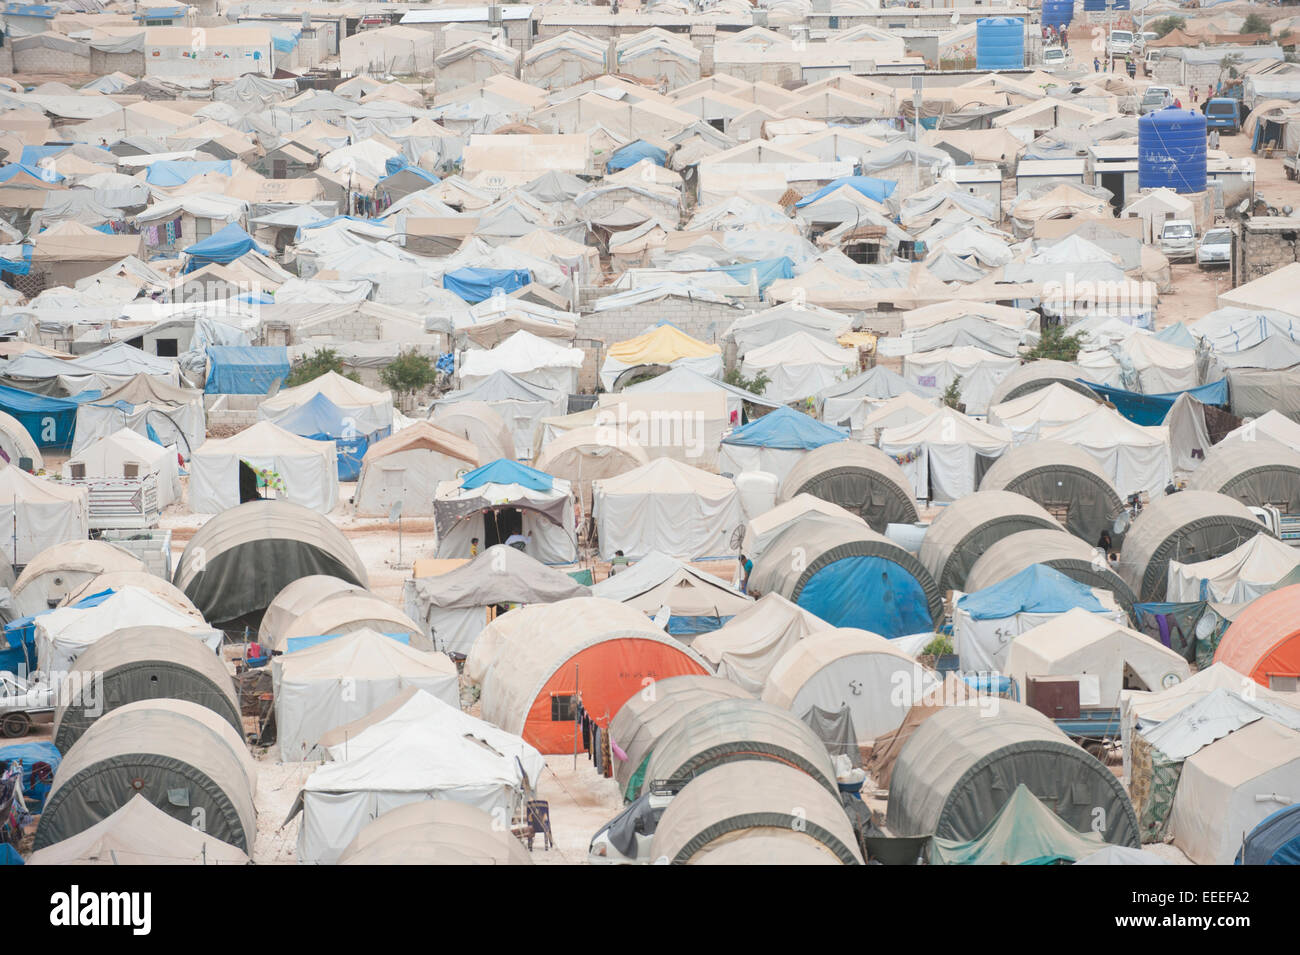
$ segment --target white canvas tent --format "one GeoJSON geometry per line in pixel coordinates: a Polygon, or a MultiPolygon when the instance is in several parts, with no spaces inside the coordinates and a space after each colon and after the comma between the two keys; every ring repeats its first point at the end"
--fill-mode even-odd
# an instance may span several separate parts
{"type": "Polygon", "coordinates": [[[1041,439],[1068,443],[1085,451],[1098,463],[1121,497],[1145,490],[1153,497],[1163,493],[1173,477],[1172,456],[1167,428],[1163,426],[1141,426],[1130,421],[1109,407],[1098,405],[1091,411],[1068,424],[1043,429],[1041,439]]]}
{"type": "Polygon", "coordinates": [[[162,447],[128,428],[122,428],[114,433],[97,439],[65,462],[63,466],[64,481],[73,481],[80,465],[81,480],[92,481],[110,479],[126,480],[147,479],[150,475],[156,483],[159,507],[165,508],[180,499],[181,488],[175,447],[162,447]]]}
{"type": "Polygon", "coordinates": [[[791,525],[808,520],[822,520],[832,522],[845,522],[866,528],[866,521],[859,516],[838,505],[808,493],[804,492],[752,518],[746,523],[741,549],[743,555],[756,562],[773,541],[791,525]]]}
{"type": "Polygon", "coordinates": [[[639,559],[656,550],[687,561],[736,553],[731,540],[744,521],[739,496],[734,481],[667,458],[660,458],[624,474],[593,483],[593,505],[602,559],[610,560],[618,549],[631,559],[639,559]]]}
{"type": "Polygon", "coordinates": [[[958,389],[968,414],[981,415],[987,411],[990,398],[1002,379],[1020,364],[1019,357],[1001,355],[973,345],[959,345],[908,354],[903,360],[903,376],[912,384],[944,391],[959,378],[958,389]]]}
{"type": "Polygon", "coordinates": [[[740,373],[750,379],[762,372],[771,380],[764,391],[764,397],[783,403],[793,402],[816,394],[826,388],[855,374],[858,369],[857,350],[824,341],[804,331],[799,331],[769,344],[750,350],[744,357],[740,373]]]}
{"type": "Polygon", "coordinates": [[[1082,706],[1117,707],[1122,689],[1167,689],[1190,677],[1189,664],[1178,654],[1143,634],[1106,619],[1101,615],[1076,608],[1014,638],[1007,656],[1006,671],[1020,686],[1023,695],[1027,678],[1043,676],[1080,676],[1080,702],[1082,706]]]}
{"type": "Polygon", "coordinates": [[[1098,402],[1058,382],[1052,383],[1023,395],[991,406],[988,410],[988,423],[1011,429],[1016,445],[1036,440],[1044,429],[1066,425],[1097,409],[1098,402]]]}
{"type": "Polygon", "coordinates": [[[378,517],[387,516],[394,505],[401,502],[403,516],[431,517],[433,513],[433,500],[438,484],[474,468],[481,464],[478,448],[469,440],[422,420],[408,426],[370,446],[365,453],[353,499],[354,512],[358,516],[378,517]]]}
{"type": "Polygon", "coordinates": [[[698,636],[691,645],[716,671],[718,676],[731,681],[754,695],[761,693],[773,666],[797,643],[812,633],[824,631],[828,625],[824,621],[778,594],[768,593],[716,631],[698,636]]]}
{"type": "Polygon", "coordinates": [[[955,501],[976,491],[983,475],[996,459],[1011,448],[1014,439],[1010,430],[973,419],[953,409],[944,407],[922,421],[882,431],[879,447],[898,462],[914,488],[917,498],[938,501],[955,501]]]}
{"type": "Polygon", "coordinates": [[[324,396],[349,418],[356,431],[362,435],[386,434],[393,426],[393,408],[391,392],[374,390],[331,371],[302,385],[286,389],[263,401],[257,408],[261,420],[279,421],[309,402],[319,394],[324,396]]]}
{"type": "Polygon", "coordinates": [[[470,388],[481,383],[497,371],[505,371],[529,383],[559,391],[567,395],[577,391],[578,377],[584,358],[583,349],[565,346],[552,339],[543,338],[524,330],[519,330],[491,350],[468,349],[462,353],[458,370],[462,387],[470,388]]]}
{"type": "Polygon", "coordinates": [[[334,441],[316,441],[293,434],[264,419],[230,438],[209,440],[192,456],[189,495],[190,510],[196,513],[218,513],[240,504],[241,464],[278,473],[283,482],[284,491],[276,490],[275,497],[327,514],[338,502],[337,450],[334,441]]]}
{"type": "Polygon", "coordinates": [[[444,653],[419,651],[369,628],[362,628],[313,646],[275,657],[272,664],[273,688],[280,761],[302,761],[316,758],[320,737],[333,728],[363,717],[410,687],[422,690],[459,709],[459,689],[456,667],[444,653]]]}
{"type": "Polygon", "coordinates": [[[1300,564],[1300,550],[1267,534],[1258,534],[1226,554],[1209,560],[1186,563],[1170,560],[1166,600],[1173,602],[1193,602],[1205,600],[1230,604],[1244,604],[1269,591],[1300,564]]]}
{"type": "Polygon", "coordinates": [[[30,475],[13,464],[0,467],[0,528],[4,529],[0,539],[3,544],[3,556],[16,567],[27,564],[48,547],[69,541],[85,540],[89,533],[88,493],[85,488],[64,486],[30,475]]]}

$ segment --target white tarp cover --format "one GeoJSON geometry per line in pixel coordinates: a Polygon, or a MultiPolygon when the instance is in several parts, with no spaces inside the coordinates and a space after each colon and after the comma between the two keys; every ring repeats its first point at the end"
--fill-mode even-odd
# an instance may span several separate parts
{"type": "Polygon", "coordinates": [[[160,626],[190,634],[215,651],[220,647],[223,637],[221,631],[215,630],[196,613],[188,613],[178,608],[173,602],[142,588],[126,587],[94,606],[85,608],[62,607],[37,617],[35,625],[35,638],[39,670],[47,674],[70,671],[77,656],[92,644],[116,631],[142,626],[160,626]]]}
{"type": "Polygon", "coordinates": [[[47,548],[68,541],[85,540],[89,535],[88,494],[85,488],[63,486],[31,475],[21,470],[15,464],[0,467],[0,525],[3,529],[3,557],[15,565],[25,565],[47,548]]]}
{"type": "Polygon", "coordinates": [[[813,336],[805,331],[799,331],[775,342],[750,350],[744,357],[740,372],[744,377],[753,378],[760,372],[766,373],[770,381],[763,393],[766,398],[785,403],[806,398],[856,373],[859,367],[856,348],[845,348],[813,336]]]}
{"type": "Polygon", "coordinates": [[[102,479],[126,480],[125,471],[128,465],[136,465],[140,479],[152,473],[156,480],[159,506],[165,508],[181,498],[181,488],[175,447],[162,447],[128,428],[123,428],[116,432],[98,439],[63,464],[63,477],[65,481],[72,481],[72,466],[77,463],[85,465],[85,479],[91,481],[102,479]]]}
{"type": "Polygon", "coordinates": [[[441,482],[435,494],[435,518],[441,527],[438,536],[436,556],[440,558],[468,558],[473,556],[473,541],[476,537],[481,546],[488,546],[487,523],[496,520],[496,507],[511,507],[520,514],[520,534],[526,538],[525,552],[544,564],[567,564],[577,560],[576,521],[570,482],[552,476],[552,488],[545,491],[526,488],[519,484],[486,483],[476,488],[462,489],[460,478],[441,482]],[[439,511],[441,506],[454,516],[454,523],[444,527],[439,511]]]}
{"type": "Polygon", "coordinates": [[[420,651],[366,627],[302,650],[276,656],[272,665],[274,701],[281,761],[300,761],[318,758],[317,745],[322,735],[335,727],[362,718],[410,687],[421,689],[450,705],[459,708],[459,688],[456,667],[444,653],[420,651]]]}
{"type": "MultiPolygon", "coordinates": [[[[954,650],[958,653],[962,669],[969,672],[1005,672],[1009,649],[1018,636],[1063,616],[1063,613],[1023,611],[1004,618],[976,619],[961,607],[961,595],[954,594],[953,625],[954,650]]],[[[1123,626],[1127,621],[1127,615],[1117,605],[1111,592],[1100,588],[1091,588],[1092,595],[1104,606],[1102,611],[1086,611],[1102,617],[1118,626],[1123,626]]]]}
{"type": "Polygon", "coordinates": [[[1172,458],[1167,427],[1161,426],[1141,426],[1130,421],[1109,407],[1099,405],[1087,414],[1066,425],[1042,429],[1041,439],[1068,443],[1085,451],[1096,461],[1122,497],[1145,490],[1154,498],[1162,493],[1173,477],[1172,458]]]}
{"type": "Polygon", "coordinates": [[[1019,357],[999,355],[975,346],[955,346],[908,354],[903,360],[903,375],[910,382],[921,387],[934,388],[942,392],[960,377],[958,388],[967,413],[978,415],[987,411],[990,398],[1000,381],[1020,364],[1019,357]]]}
{"type": "Polygon", "coordinates": [[[359,516],[379,517],[388,515],[393,505],[401,502],[403,516],[432,517],[434,496],[439,482],[453,479],[485,462],[473,442],[422,419],[370,446],[365,453],[353,498],[354,513],[359,516]]]}
{"type": "MultiPolygon", "coordinates": [[[[1076,608],[1013,639],[1006,661],[1006,671],[1024,691],[1027,678],[1045,676],[1077,676],[1097,681],[1100,697],[1092,706],[1117,707],[1129,671],[1149,689],[1169,688],[1190,677],[1190,666],[1181,656],[1143,634],[1080,608],[1076,608]]],[[[1080,679],[1081,697],[1086,680],[1080,679]]]]}
{"type": "Polygon", "coordinates": [[[564,346],[551,339],[543,338],[521,329],[491,350],[469,349],[462,353],[459,370],[462,387],[469,388],[480,383],[497,371],[505,371],[533,384],[570,394],[576,392],[579,372],[584,360],[583,349],[564,346]]]}
{"type": "Polygon", "coordinates": [[[1229,553],[1209,560],[1189,563],[1170,561],[1166,600],[1173,602],[1195,602],[1205,600],[1230,604],[1247,603],[1267,592],[1300,563],[1300,550],[1293,547],[1267,534],[1258,534],[1229,553]]]}
{"type": "Polygon", "coordinates": [[[879,448],[897,461],[912,484],[918,499],[953,501],[974,493],[985,468],[981,467],[981,460],[989,464],[1011,448],[1014,436],[1010,430],[973,419],[953,409],[944,407],[922,421],[882,431],[879,448]]]}
{"type": "Polygon", "coordinates": [[[819,618],[794,604],[779,594],[769,593],[715,631],[699,635],[691,645],[716,671],[718,675],[735,683],[754,695],[761,693],[773,666],[797,643],[812,633],[824,631],[828,625],[819,618]]]}
{"type": "Polygon", "coordinates": [[[1058,382],[1053,382],[1045,387],[994,405],[988,409],[988,423],[1011,429],[1016,445],[1037,439],[1043,428],[1064,426],[1095,410],[1098,404],[1096,400],[1088,397],[1058,382]]]}
{"type": "Polygon", "coordinates": [[[610,560],[619,549],[630,559],[641,559],[655,550],[685,560],[727,555],[736,552],[731,542],[734,533],[744,523],[739,494],[733,481],[668,458],[660,458],[624,474],[593,483],[593,503],[602,560],[610,560]]]}
{"type": "Polygon", "coordinates": [[[272,470],[283,479],[285,490],[274,492],[277,497],[327,514],[338,502],[337,448],[333,441],[316,441],[293,434],[264,419],[231,438],[209,440],[193,454],[189,489],[190,509],[196,513],[217,513],[240,505],[240,461],[253,467],[272,470]]]}
{"type": "Polygon", "coordinates": [[[1170,819],[1175,844],[1197,865],[1231,865],[1244,837],[1268,815],[1293,803],[1300,788],[1300,732],[1263,718],[1202,749],[1184,762],[1170,819]]]}
{"type": "Polygon", "coordinates": [[[368,822],[399,806],[430,799],[445,799],[479,808],[508,822],[520,798],[519,763],[535,786],[546,766],[541,755],[521,739],[468,715],[422,691],[415,691],[388,714],[341,740],[333,732],[322,740],[332,759],[311,773],[299,798],[303,814],[297,841],[297,858],[303,864],[332,864],[368,822]]]}

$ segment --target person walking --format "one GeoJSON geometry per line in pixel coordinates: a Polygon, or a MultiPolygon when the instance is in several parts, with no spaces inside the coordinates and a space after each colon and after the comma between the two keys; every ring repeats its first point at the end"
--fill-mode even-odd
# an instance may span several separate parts
{"type": "Polygon", "coordinates": [[[1094,72],[1100,72],[1100,62],[1098,58],[1094,56],[1094,72]]]}

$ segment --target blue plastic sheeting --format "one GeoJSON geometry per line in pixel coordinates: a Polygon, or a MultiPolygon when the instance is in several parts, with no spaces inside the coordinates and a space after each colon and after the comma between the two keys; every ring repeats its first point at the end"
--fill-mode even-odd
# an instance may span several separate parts
{"type": "Polygon", "coordinates": [[[1180,347],[1196,348],[1196,340],[1181,321],[1154,333],[1153,337],[1163,342],[1176,345],[1180,347]]]}
{"type": "Polygon", "coordinates": [[[495,290],[499,289],[508,294],[530,283],[531,277],[527,270],[513,269],[464,268],[443,274],[443,287],[457,295],[464,301],[474,304],[490,298],[495,290]]]}
{"type": "Polygon", "coordinates": [[[1228,381],[1224,379],[1181,392],[1145,395],[1078,379],[1099,395],[1112,403],[1120,414],[1134,423],[1145,426],[1153,426],[1162,424],[1174,402],[1183,394],[1188,394],[1205,405],[1226,406],[1229,400],[1228,381]]]}
{"type": "Polygon", "coordinates": [[[336,405],[322,393],[317,393],[307,402],[280,418],[274,423],[290,432],[314,440],[331,441],[336,445],[338,478],[342,481],[355,481],[359,479],[362,460],[372,441],[385,437],[392,429],[384,429],[369,435],[357,433],[351,416],[336,405]]]}
{"type": "Polygon", "coordinates": [[[715,631],[727,623],[733,617],[729,616],[670,616],[666,629],[669,634],[675,636],[692,636],[715,631]]]}
{"type": "Polygon", "coordinates": [[[753,275],[757,274],[759,291],[764,292],[770,284],[777,280],[794,278],[794,266],[792,260],[787,257],[776,258],[713,268],[706,271],[725,273],[737,281],[743,283],[748,283],[753,275]]]}
{"type": "Polygon", "coordinates": [[[96,607],[102,604],[114,595],[115,591],[110,588],[88,596],[77,601],[73,606],[77,609],[88,609],[96,607]]]}
{"type": "Polygon", "coordinates": [[[23,772],[23,790],[29,812],[39,813],[48,794],[53,776],[60,766],[62,755],[58,749],[52,742],[42,741],[40,742],[17,742],[0,745],[0,766],[5,766],[14,761],[21,761],[23,772]],[[34,769],[39,762],[45,764],[50,769],[49,780],[42,782],[34,780],[34,769]]]}
{"type": "Polygon", "coordinates": [[[0,167],[0,183],[6,182],[23,173],[42,181],[49,182],[59,182],[64,180],[64,176],[51,168],[43,168],[35,164],[19,163],[13,163],[0,167]]]}
{"type": "Polygon", "coordinates": [[[275,51],[284,53],[291,52],[298,44],[298,34],[291,36],[272,36],[272,43],[275,51]]]}
{"type": "Polygon", "coordinates": [[[657,165],[666,166],[667,154],[665,150],[643,140],[637,140],[615,151],[606,162],[606,170],[611,172],[631,167],[648,158],[657,165]]]}
{"type": "Polygon", "coordinates": [[[0,271],[6,271],[18,276],[23,276],[30,273],[33,251],[33,245],[21,245],[21,259],[11,259],[0,255],[0,271]]]}
{"type": "Polygon", "coordinates": [[[210,367],[204,392],[211,394],[252,394],[265,395],[278,378],[281,382],[289,375],[290,365],[287,348],[280,346],[208,346],[206,351],[210,367]]]}
{"type": "Polygon", "coordinates": [[[849,436],[847,430],[826,424],[787,406],[782,406],[748,424],[733,431],[723,439],[723,444],[789,450],[811,450],[824,445],[846,440],[849,436]]]}
{"type": "Polygon", "coordinates": [[[837,179],[796,203],[796,208],[800,208],[812,203],[845,185],[852,187],[865,196],[881,203],[892,194],[898,185],[895,181],[865,176],[850,176],[837,179]]]}
{"type": "Polygon", "coordinates": [[[1271,814],[1258,824],[1247,836],[1234,861],[1234,865],[1300,865],[1300,803],[1279,810],[1271,814]]]}
{"type": "Polygon", "coordinates": [[[183,160],[161,160],[150,164],[147,168],[146,180],[149,184],[165,188],[183,185],[198,176],[213,173],[230,176],[232,172],[230,160],[193,161],[183,160]]]}
{"type": "Polygon", "coordinates": [[[530,490],[549,491],[553,488],[553,479],[550,475],[512,460],[501,458],[484,465],[465,474],[460,485],[462,489],[473,489],[490,484],[517,484],[530,490]]]}
{"type": "MultiPolygon", "coordinates": [[[[330,634],[287,638],[286,653],[291,653],[320,645],[338,638],[344,634],[330,634]]],[[[406,633],[384,633],[382,635],[408,647],[410,643],[410,635],[406,633]]]]}
{"type": "Polygon", "coordinates": [[[0,847],[0,866],[14,866],[25,865],[25,862],[15,847],[9,844],[2,844],[0,847]]]}
{"type": "Polygon", "coordinates": [[[3,632],[8,649],[0,650],[0,669],[12,672],[20,672],[20,667],[30,671],[35,669],[37,660],[35,645],[35,619],[41,614],[19,618],[4,625],[3,632]]]}
{"type": "Polygon", "coordinates": [[[993,673],[970,673],[962,675],[962,680],[965,684],[978,691],[1000,695],[1009,694],[1013,689],[1014,685],[1011,677],[1005,675],[993,673]]]}
{"type": "Polygon", "coordinates": [[[269,255],[267,250],[255,242],[249,234],[236,223],[232,223],[217,232],[184,250],[189,259],[185,269],[187,273],[213,263],[224,264],[234,261],[250,251],[256,251],[264,255],[269,255]]]}
{"type": "Polygon", "coordinates": [[[403,171],[409,171],[428,182],[432,184],[441,182],[437,176],[418,166],[410,164],[404,156],[397,155],[387,158],[385,165],[385,177],[379,181],[381,185],[385,179],[403,171]]]}
{"type": "Polygon", "coordinates": [[[1046,565],[1032,564],[1013,576],[982,590],[964,595],[956,605],[976,620],[1003,619],[1022,612],[1037,613],[1063,613],[1076,607],[1092,612],[1100,612],[1105,609],[1089,587],[1046,565]]]}
{"type": "Polygon", "coordinates": [[[5,386],[0,386],[0,410],[9,414],[20,422],[40,448],[56,448],[71,447],[77,410],[81,404],[99,399],[101,392],[97,390],[83,392],[74,398],[57,398],[34,394],[5,386]]]}
{"type": "Polygon", "coordinates": [[[903,567],[883,557],[853,556],[832,562],[815,573],[805,584],[797,601],[798,605],[824,620],[832,627],[851,627],[864,629],[890,639],[933,630],[934,623],[929,612],[926,594],[921,584],[903,567]]]}

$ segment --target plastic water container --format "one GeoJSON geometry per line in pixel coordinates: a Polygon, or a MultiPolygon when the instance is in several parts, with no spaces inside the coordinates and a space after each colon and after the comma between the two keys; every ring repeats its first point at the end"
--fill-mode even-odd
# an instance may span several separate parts
{"type": "Polygon", "coordinates": [[[742,509],[747,521],[770,510],[775,506],[780,483],[776,475],[761,471],[752,471],[739,473],[735,479],[742,509]]]}

